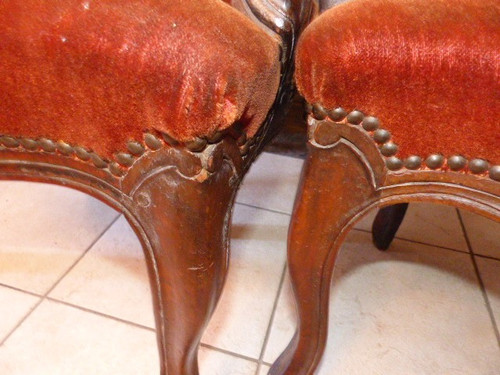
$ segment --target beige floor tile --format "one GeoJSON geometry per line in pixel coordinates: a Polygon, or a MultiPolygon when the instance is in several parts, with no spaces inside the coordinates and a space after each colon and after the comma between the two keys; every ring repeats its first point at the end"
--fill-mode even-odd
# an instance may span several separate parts
{"type": "Polygon", "coordinates": [[[494,221],[465,210],[461,210],[461,215],[473,250],[475,254],[490,256],[495,258],[500,259],[500,223],[494,221]]]}
{"type": "Polygon", "coordinates": [[[232,252],[228,277],[220,302],[205,334],[201,342],[257,359],[261,350],[277,293],[285,261],[285,243],[289,217],[285,215],[273,213],[238,205],[235,210],[233,222],[231,246],[232,252]]]}
{"type": "MultiPolygon", "coordinates": [[[[331,293],[330,332],[324,358],[318,371],[318,375],[343,374],[355,375],[374,374],[417,374],[422,375],[447,374],[496,375],[500,366],[500,352],[473,268],[468,255],[423,245],[396,240],[391,250],[384,253],[376,251],[370,244],[370,234],[351,232],[340,254],[334,275],[334,286],[331,293]]],[[[285,346],[293,334],[293,318],[291,296],[288,288],[281,296],[265,359],[272,362],[285,346]]]]}
{"type": "MultiPolygon", "coordinates": [[[[468,251],[467,244],[464,237],[455,207],[428,203],[415,202],[410,204],[404,219],[396,235],[398,238],[410,240],[432,245],[445,247],[463,251],[468,251]]],[[[371,231],[371,226],[377,212],[377,210],[373,210],[356,225],[355,228],[371,231]]]]}
{"type": "Polygon", "coordinates": [[[237,196],[236,201],[254,206],[288,213],[292,212],[295,194],[298,184],[303,161],[300,159],[268,153],[262,153],[253,165],[244,180],[241,188],[237,196]]]}
{"type": "Polygon", "coordinates": [[[40,294],[47,292],[52,286],[118,215],[116,212],[97,200],[75,190],[51,185],[22,182],[2,181],[0,185],[0,237],[2,241],[0,245],[0,283],[5,284],[40,294]]]}
{"type": "Polygon", "coordinates": [[[0,286],[0,341],[1,343],[4,339],[15,327],[30,311],[40,299],[40,298],[2,286],[0,286]]]}
{"type": "Polygon", "coordinates": [[[487,259],[478,257],[476,257],[476,262],[477,262],[481,278],[484,284],[486,291],[493,313],[497,326],[500,330],[500,260],[487,259]]]}
{"type": "Polygon", "coordinates": [[[267,375],[270,369],[270,366],[264,365],[262,365],[259,371],[258,375],[267,375]]]}
{"type": "Polygon", "coordinates": [[[143,251],[138,239],[123,215],[102,237],[51,293],[50,297],[81,306],[89,309],[154,328],[154,320],[149,282],[143,251]]]}
{"type": "Polygon", "coordinates": [[[222,353],[217,351],[202,347],[200,349],[198,357],[200,370],[200,374],[205,375],[254,375],[257,369],[257,363],[233,356],[222,353]]]}
{"type": "Polygon", "coordinates": [[[159,374],[158,357],[154,332],[135,327],[53,302],[47,301],[40,305],[0,349],[0,373],[12,375],[64,375],[93,374],[97,375],[124,374],[159,374]]]}

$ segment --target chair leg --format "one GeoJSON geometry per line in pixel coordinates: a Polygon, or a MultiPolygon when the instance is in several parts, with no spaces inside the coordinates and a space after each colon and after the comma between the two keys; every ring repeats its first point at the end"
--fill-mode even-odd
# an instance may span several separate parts
{"type": "Polygon", "coordinates": [[[401,203],[381,208],[377,214],[372,226],[372,237],[374,245],[380,250],[387,250],[396,235],[397,231],[403,220],[408,207],[408,203],[401,203]]]}
{"type": "Polygon", "coordinates": [[[346,147],[342,145],[333,150],[312,150],[304,166],[301,183],[296,199],[288,240],[288,265],[298,310],[299,321],[295,335],[287,348],[271,368],[270,375],[308,375],[314,373],[325,347],[328,330],[328,312],[330,284],[336,256],[344,238],[357,216],[369,203],[373,190],[366,178],[366,172],[356,156],[346,147]]]}
{"type": "Polygon", "coordinates": [[[215,174],[201,181],[183,176],[172,168],[167,168],[145,180],[133,195],[135,207],[133,214],[136,222],[135,228],[142,240],[146,253],[153,294],[162,375],[198,375],[197,353],[201,337],[218,301],[225,279],[228,263],[228,231],[234,198],[239,182],[229,165],[225,165],[215,174]]]}

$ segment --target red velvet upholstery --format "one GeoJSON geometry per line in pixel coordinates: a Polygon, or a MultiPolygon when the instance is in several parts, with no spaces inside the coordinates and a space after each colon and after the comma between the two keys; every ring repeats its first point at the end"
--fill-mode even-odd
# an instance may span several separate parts
{"type": "Polygon", "coordinates": [[[114,152],[124,150],[126,142],[131,139],[141,139],[145,130],[153,129],[166,133],[180,141],[188,141],[197,136],[206,136],[230,126],[240,119],[249,134],[253,135],[263,121],[275,98],[279,81],[279,44],[244,16],[220,0],[107,0],[103,1],[61,0],[2,0],[0,6],[0,134],[23,137],[44,137],[92,148],[103,157],[110,157],[114,152]]]}
{"type": "Polygon", "coordinates": [[[500,164],[500,0],[353,0],[332,8],[321,15],[304,32],[298,46],[296,80],[300,91],[310,103],[320,103],[329,108],[342,107],[349,111],[356,109],[379,118],[383,127],[391,132],[400,149],[398,156],[405,157],[414,154],[424,157],[437,151],[448,157],[457,153],[467,157],[485,158],[494,164],[500,164]]]}

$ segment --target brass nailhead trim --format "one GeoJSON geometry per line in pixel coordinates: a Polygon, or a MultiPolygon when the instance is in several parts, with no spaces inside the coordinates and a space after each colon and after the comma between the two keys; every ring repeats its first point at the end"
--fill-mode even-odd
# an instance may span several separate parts
{"type": "MultiPolygon", "coordinates": [[[[347,122],[352,125],[361,125],[366,132],[373,132],[372,136],[375,142],[379,144],[381,154],[386,157],[386,165],[389,170],[394,171],[400,170],[404,167],[410,170],[416,170],[421,168],[423,164],[422,158],[415,155],[410,156],[403,161],[395,156],[399,150],[398,145],[390,141],[391,137],[391,133],[385,129],[380,128],[380,122],[376,117],[370,116],[365,116],[361,111],[355,110],[348,114],[343,108],[339,107],[332,110],[327,110],[319,103],[312,105],[306,102],[306,111],[317,120],[321,121],[328,117],[335,122],[340,122],[346,118],[347,122]]],[[[424,164],[429,168],[434,170],[444,167],[445,161],[450,170],[455,171],[465,170],[468,163],[468,170],[474,174],[479,174],[488,173],[490,178],[496,181],[500,181],[500,165],[490,166],[487,160],[475,158],[468,161],[466,158],[460,155],[454,155],[446,159],[442,154],[432,154],[426,158],[424,164]]],[[[333,136],[327,135],[327,128],[323,129],[321,125],[328,125],[321,123],[316,128],[314,138],[317,143],[323,145],[330,145],[339,139],[333,136]]]]}
{"type": "Polygon", "coordinates": [[[56,145],[57,148],[60,153],[67,156],[73,153],[73,148],[68,144],[60,140],[59,140],[56,145]]]}
{"type": "Polygon", "coordinates": [[[383,144],[380,148],[382,155],[387,156],[387,157],[395,155],[398,151],[399,150],[398,146],[394,143],[392,142],[390,142],[383,144]]]}
{"type": "Polygon", "coordinates": [[[488,169],[489,168],[489,164],[486,160],[480,159],[473,159],[469,161],[469,169],[472,173],[477,174],[485,173],[488,169]]]}
{"type": "Polygon", "coordinates": [[[373,137],[374,139],[377,143],[382,144],[390,140],[391,136],[391,133],[388,131],[384,129],[379,129],[375,131],[373,137]]]}
{"type": "Polygon", "coordinates": [[[355,110],[353,111],[347,115],[347,119],[348,123],[354,124],[356,125],[360,124],[364,117],[364,115],[361,111],[355,110]]]}
{"type": "Polygon", "coordinates": [[[88,161],[90,158],[90,153],[85,149],[82,147],[78,146],[74,148],[75,154],[76,154],[78,158],[84,161],[88,161]]]}
{"type": "Polygon", "coordinates": [[[34,150],[38,148],[38,144],[35,140],[28,138],[24,138],[20,139],[20,142],[23,147],[28,150],[34,150]]]}
{"type": "Polygon", "coordinates": [[[408,157],[405,161],[404,164],[406,168],[411,170],[415,170],[420,168],[422,164],[422,159],[418,156],[413,155],[413,156],[408,157]]]}
{"type": "Polygon", "coordinates": [[[137,156],[141,156],[145,151],[145,149],[143,145],[138,142],[134,141],[130,141],[127,145],[127,148],[130,153],[137,156]]]}
{"type": "Polygon", "coordinates": [[[56,146],[54,142],[51,140],[45,138],[41,138],[40,140],[39,138],[39,143],[42,149],[47,152],[51,153],[55,151],[56,150],[56,146]]]}
{"type": "Polygon", "coordinates": [[[203,151],[207,144],[207,142],[205,139],[201,138],[195,138],[195,139],[189,142],[185,143],[185,145],[190,151],[194,152],[198,152],[203,151]]]}
{"type": "Polygon", "coordinates": [[[467,161],[463,156],[457,155],[456,155],[449,157],[447,163],[449,164],[448,165],[452,171],[459,171],[465,168],[467,161]]]}
{"type": "Polygon", "coordinates": [[[119,164],[124,165],[122,166],[130,167],[134,162],[134,157],[127,153],[121,152],[115,155],[115,156],[119,164]]]}
{"type": "Polygon", "coordinates": [[[151,149],[156,151],[157,150],[161,148],[163,144],[162,143],[156,136],[150,133],[146,133],[144,136],[144,139],[147,146],[151,149]]]}
{"type": "Polygon", "coordinates": [[[9,148],[15,148],[19,146],[19,142],[14,138],[9,136],[3,136],[1,137],[0,138],[0,143],[9,148]]]}
{"type": "Polygon", "coordinates": [[[489,173],[490,178],[496,181],[500,181],[500,165],[497,165],[490,168],[489,173]]]}
{"type": "Polygon", "coordinates": [[[347,115],[347,112],[342,108],[340,107],[328,112],[328,116],[333,120],[336,121],[340,121],[344,119],[347,115]]]}

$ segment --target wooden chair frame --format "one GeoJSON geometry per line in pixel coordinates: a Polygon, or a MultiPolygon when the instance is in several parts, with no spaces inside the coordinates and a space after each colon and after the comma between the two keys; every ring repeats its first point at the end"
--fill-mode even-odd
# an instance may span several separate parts
{"type": "Polygon", "coordinates": [[[298,310],[299,322],[293,339],[271,369],[271,374],[305,375],[314,373],[325,347],[328,330],[328,309],[331,280],[337,254],[348,232],[366,213],[374,208],[415,201],[427,201],[452,205],[468,209],[500,222],[500,166],[489,166],[486,161],[479,159],[465,160],[461,157],[451,157],[447,160],[440,154],[430,155],[424,162],[421,157],[412,156],[402,160],[397,157],[397,148],[390,140],[391,134],[382,128],[375,117],[365,117],[359,110],[347,114],[341,107],[329,112],[319,105],[309,106],[309,154],[304,165],[297,195],[288,238],[288,265],[298,310]]]}
{"type": "Polygon", "coordinates": [[[238,131],[237,124],[226,131],[204,139],[198,139],[187,144],[181,144],[163,134],[146,132],[143,139],[130,141],[116,157],[115,161],[106,160],[90,150],[93,145],[70,145],[61,140],[20,138],[0,133],[0,179],[36,181],[61,185],[79,190],[99,199],[124,214],[141,242],[145,253],[152,290],[162,374],[179,375],[198,375],[197,353],[201,337],[221,294],[228,266],[231,213],[237,190],[245,173],[266,142],[276,133],[283,119],[286,107],[294,93],[292,81],[294,48],[299,33],[317,9],[316,1],[282,0],[232,0],[232,5],[240,9],[277,39],[281,47],[281,85],[274,105],[256,136],[248,139],[238,131]]]}

